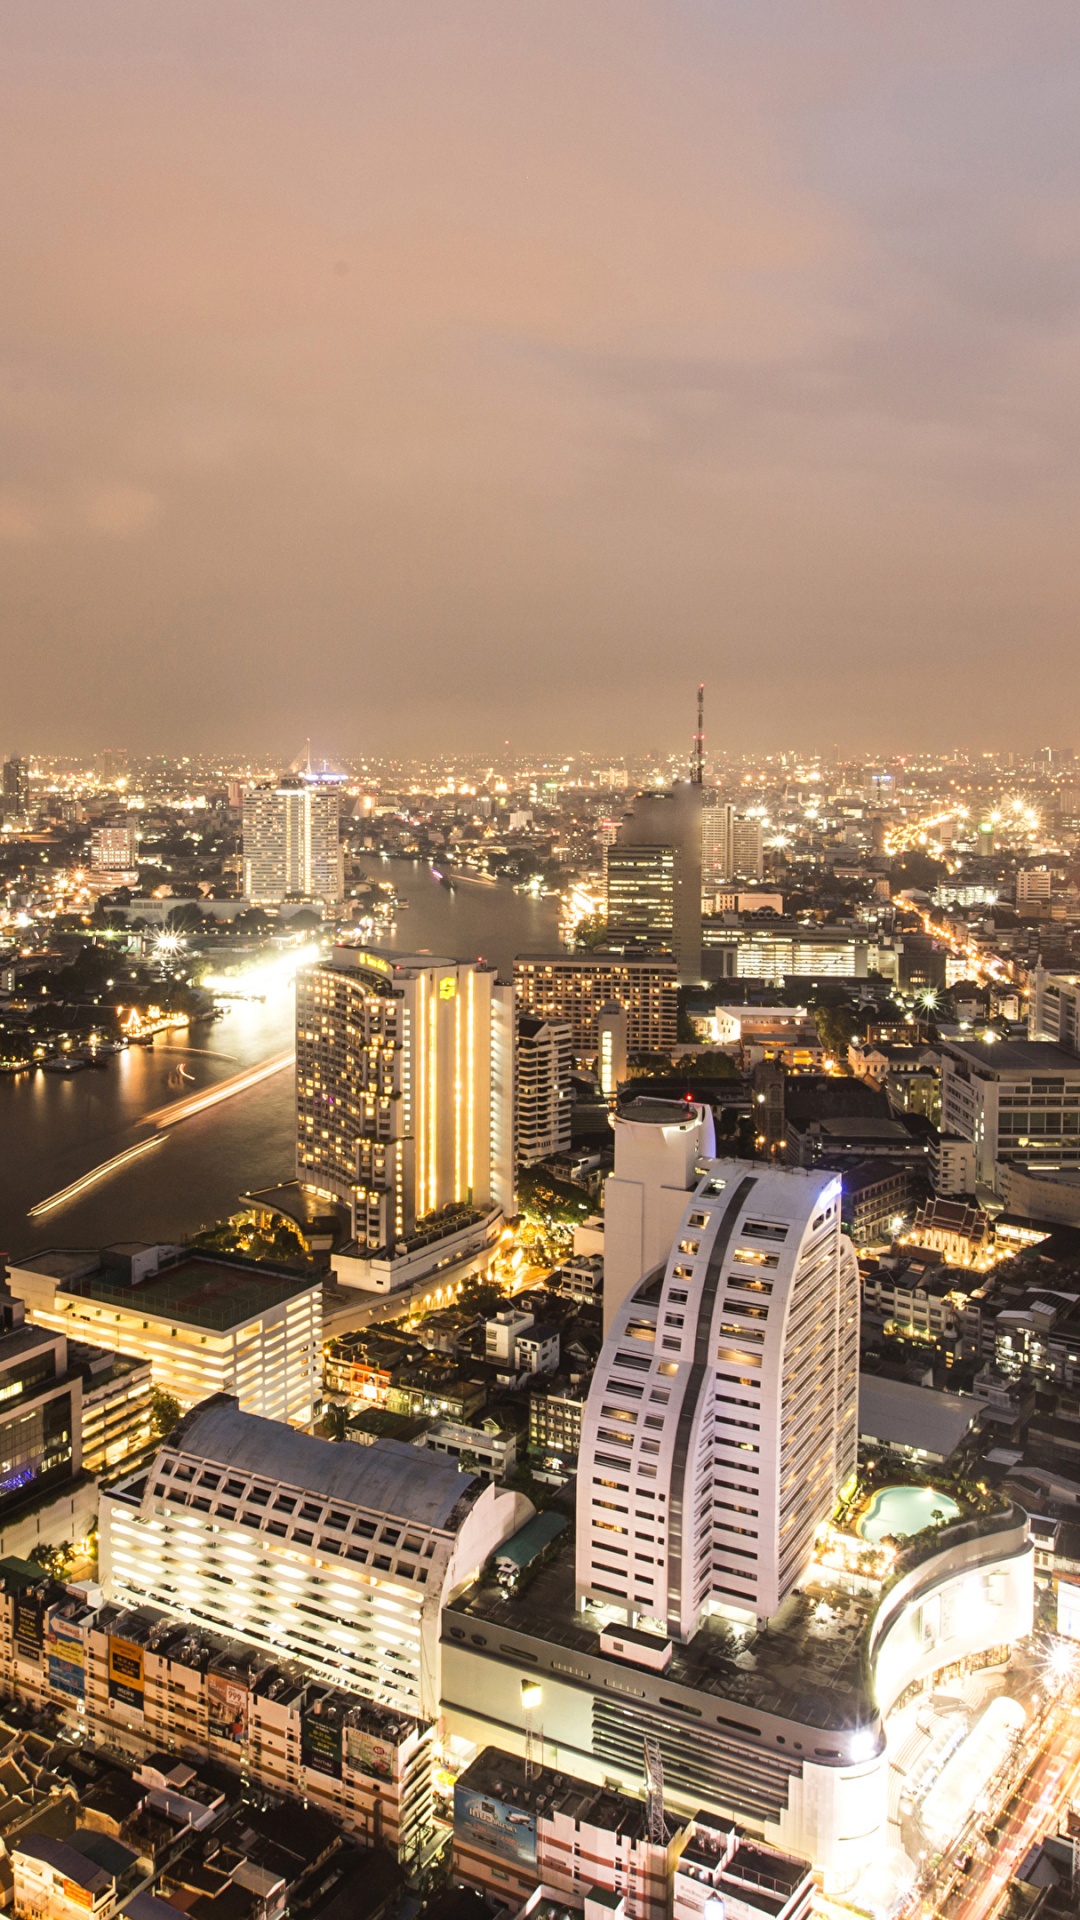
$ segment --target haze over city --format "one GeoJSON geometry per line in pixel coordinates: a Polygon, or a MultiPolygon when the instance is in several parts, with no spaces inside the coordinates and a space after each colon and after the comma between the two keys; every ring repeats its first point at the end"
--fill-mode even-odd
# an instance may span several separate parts
{"type": "Polygon", "coordinates": [[[716,744],[764,749],[1027,747],[1055,740],[1076,692],[1077,11],[1057,1],[797,5],[761,0],[521,4],[246,0],[174,7],[40,0],[4,13],[0,110],[4,467],[0,496],[6,751],[225,751],[242,738],[286,758],[309,731],[338,754],[474,749],[670,751],[684,740],[683,687],[703,677],[725,692],[713,718],[716,744]]]}
{"type": "Polygon", "coordinates": [[[1080,19],[1073,4],[830,0],[310,0],[37,0],[0,17],[0,1302],[0,1908],[25,1920],[1076,1920],[1080,1895],[1080,757],[1076,628],[1080,19]]]}

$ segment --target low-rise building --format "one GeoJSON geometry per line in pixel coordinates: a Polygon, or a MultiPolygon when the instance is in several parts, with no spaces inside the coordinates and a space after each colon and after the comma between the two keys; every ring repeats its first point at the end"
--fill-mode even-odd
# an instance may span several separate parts
{"type": "Polygon", "coordinates": [[[686,1832],[682,1822],[668,1822],[664,1842],[651,1839],[644,1803],[540,1765],[530,1770],[521,1756],[487,1746],[455,1782],[453,1866],[454,1879],[517,1907],[539,1887],[562,1904],[580,1910],[597,1890],[617,1898],[628,1920],[669,1920],[673,1870],[686,1832]]]}
{"type": "Polygon", "coordinates": [[[189,1407],[216,1392],[235,1392],[244,1411],[305,1426],[314,1419],[321,1377],[322,1288],[319,1276],[171,1245],[128,1243],[97,1251],[47,1250],[10,1267],[9,1285],[36,1324],[150,1363],[154,1385],[189,1407]]]}
{"type": "Polygon", "coordinates": [[[859,1439],[874,1443],[916,1463],[938,1465],[953,1460],[970,1440],[980,1423],[983,1403],[972,1394],[950,1393],[862,1371],[859,1380],[859,1439]]]}
{"type": "Polygon", "coordinates": [[[125,1608],[100,1601],[90,1604],[51,1583],[39,1568],[35,1585],[17,1563],[0,1563],[0,1672],[9,1695],[37,1706],[47,1704],[100,1745],[132,1756],[152,1806],[192,1827],[206,1826],[222,1811],[222,1792],[204,1787],[190,1761],[209,1760],[289,1798],[319,1807],[355,1836],[409,1860],[427,1840],[432,1820],[433,1727],[425,1721],[352,1692],[316,1682],[300,1663],[274,1661],[264,1650],[149,1607],[125,1608]]]}
{"type": "Polygon", "coordinates": [[[910,1162],[871,1159],[843,1168],[841,1226],[858,1248],[891,1243],[909,1216],[917,1195],[926,1191],[921,1168],[910,1162]]]}
{"type": "Polygon", "coordinates": [[[578,1305],[594,1306],[601,1304],[603,1289],[603,1254],[576,1254],[571,1260],[552,1274],[553,1290],[559,1298],[569,1300],[578,1305]]]}
{"type": "Polygon", "coordinates": [[[691,1822],[689,1834],[676,1864],[673,1886],[673,1920],[755,1920],[809,1920],[815,1887],[809,1863],[768,1846],[712,1812],[698,1811],[691,1822]]]}
{"type": "Polygon", "coordinates": [[[119,1887],[138,1857],[109,1836],[78,1827],[65,1841],[41,1831],[22,1834],[11,1850],[16,1920],[87,1920],[110,1920],[116,1909],[119,1887]]]}
{"type": "Polygon", "coordinates": [[[940,1263],[902,1259],[897,1262],[883,1261],[870,1267],[862,1276],[862,1300],[864,1315],[878,1317],[885,1323],[893,1323],[900,1332],[937,1340],[955,1335],[961,1323],[963,1296],[956,1291],[957,1277],[940,1263]]]}
{"type": "Polygon", "coordinates": [[[557,1469],[572,1466],[576,1461],[580,1446],[583,1414],[588,1392],[587,1384],[552,1384],[550,1388],[536,1387],[529,1394],[529,1447],[532,1454],[538,1456],[544,1466],[557,1469]]]}
{"type": "Polygon", "coordinates": [[[437,1420],[424,1431],[421,1443],[455,1461],[463,1471],[474,1473],[487,1480],[502,1481],[508,1478],[516,1469],[518,1442],[516,1432],[502,1430],[497,1420],[490,1418],[476,1427],[448,1419],[437,1420]]]}

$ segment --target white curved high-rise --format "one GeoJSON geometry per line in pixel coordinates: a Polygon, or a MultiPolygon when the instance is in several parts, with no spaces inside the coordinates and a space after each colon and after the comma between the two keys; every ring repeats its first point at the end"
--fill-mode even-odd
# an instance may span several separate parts
{"type": "Polygon", "coordinates": [[[578,1480],[577,1599],[624,1608],[630,1619],[655,1620],[680,1641],[690,1639],[707,1613],[730,1610],[763,1619],[773,1614],[807,1568],[816,1534],[856,1462],[859,1289],[854,1249],[840,1231],[840,1176],[733,1160],[709,1161],[689,1199],[665,1267],[645,1276],[621,1306],[602,1350],[584,1416],[578,1480]]]}

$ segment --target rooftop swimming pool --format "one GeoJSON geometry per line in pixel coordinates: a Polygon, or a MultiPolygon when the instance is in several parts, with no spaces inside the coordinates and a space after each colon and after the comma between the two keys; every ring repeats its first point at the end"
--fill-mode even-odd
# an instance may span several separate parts
{"type": "Polygon", "coordinates": [[[911,1486],[896,1486],[883,1489],[874,1495],[866,1511],[857,1524],[859,1535],[874,1546],[888,1536],[912,1536],[939,1519],[952,1520],[960,1514],[960,1508],[950,1496],[934,1488],[911,1486]]]}

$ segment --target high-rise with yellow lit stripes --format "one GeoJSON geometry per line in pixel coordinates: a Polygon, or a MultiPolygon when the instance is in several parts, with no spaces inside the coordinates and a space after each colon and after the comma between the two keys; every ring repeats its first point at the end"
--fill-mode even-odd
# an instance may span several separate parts
{"type": "Polygon", "coordinates": [[[442,1243],[494,1213],[514,1211],[514,990],[484,964],[339,945],[328,960],[300,972],[297,981],[297,1068],[298,1178],[304,1186],[345,1203],[350,1209],[357,1254],[409,1260],[409,1278],[418,1277],[417,1254],[430,1244],[433,1265],[440,1264],[442,1243]]]}

